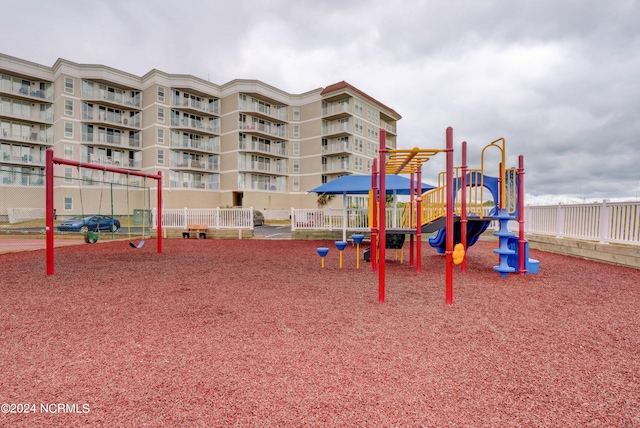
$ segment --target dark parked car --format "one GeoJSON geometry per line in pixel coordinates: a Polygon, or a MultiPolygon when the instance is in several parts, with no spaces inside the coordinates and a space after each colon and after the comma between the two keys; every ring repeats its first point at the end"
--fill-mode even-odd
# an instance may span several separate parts
{"type": "Polygon", "coordinates": [[[253,220],[254,226],[264,226],[265,220],[264,214],[260,211],[258,210],[254,210],[253,213],[253,220]]]}
{"type": "Polygon", "coordinates": [[[62,222],[56,227],[60,231],[73,231],[77,232],[94,231],[99,231],[103,230],[116,232],[120,227],[120,222],[111,216],[103,215],[92,215],[84,217],[78,216],[62,222]]]}

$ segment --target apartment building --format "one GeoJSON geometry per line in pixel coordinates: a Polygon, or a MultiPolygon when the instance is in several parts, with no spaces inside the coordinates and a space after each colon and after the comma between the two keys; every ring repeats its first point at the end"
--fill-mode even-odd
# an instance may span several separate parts
{"type": "MultiPolygon", "coordinates": [[[[314,208],[317,196],[307,191],[345,174],[370,174],[373,157],[377,157],[380,128],[387,129],[387,149],[396,148],[398,113],[345,81],[299,94],[291,94],[257,80],[236,80],[220,85],[189,75],[168,74],[155,69],[140,77],[103,65],[79,64],[60,58],[51,67],[0,54],[0,218],[12,207],[44,207],[44,180],[45,150],[53,148],[55,156],[90,163],[116,166],[130,170],[163,175],[163,203],[165,208],[198,208],[240,206],[267,209],[314,208]]],[[[156,181],[61,165],[55,167],[55,205],[59,214],[76,214],[94,209],[106,182],[112,193],[115,185],[115,212],[124,214],[129,208],[129,190],[135,186],[156,187],[156,181]],[[78,199],[83,197],[91,209],[80,206],[78,199]]]]}

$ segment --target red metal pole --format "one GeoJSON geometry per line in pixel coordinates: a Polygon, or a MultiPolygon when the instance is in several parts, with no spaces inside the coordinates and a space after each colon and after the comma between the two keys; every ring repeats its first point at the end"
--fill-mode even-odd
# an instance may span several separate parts
{"type": "Polygon", "coordinates": [[[369,255],[371,264],[372,272],[375,272],[377,268],[377,235],[378,197],[378,191],[377,184],[378,180],[377,159],[374,158],[372,168],[372,193],[373,203],[369,205],[372,207],[372,224],[370,225],[371,229],[371,242],[369,255]]]}
{"type": "Polygon", "coordinates": [[[419,190],[416,203],[416,269],[416,273],[421,273],[422,258],[421,257],[422,229],[422,187],[421,183],[422,177],[421,171],[422,165],[419,165],[417,171],[417,182],[420,190],[419,190]]]}
{"type": "Polygon", "coordinates": [[[519,269],[518,273],[523,276],[526,272],[525,265],[525,257],[524,250],[526,241],[525,236],[524,225],[525,221],[524,192],[524,159],[523,155],[519,155],[519,162],[517,174],[518,180],[518,212],[519,234],[519,269]]]}
{"type": "Polygon", "coordinates": [[[467,182],[466,177],[468,168],[467,163],[467,142],[463,140],[462,145],[461,186],[461,243],[463,244],[465,251],[465,255],[461,264],[461,273],[466,274],[466,268],[467,232],[468,221],[467,216],[467,182]]]}
{"type": "Polygon", "coordinates": [[[46,275],[53,275],[55,270],[54,263],[54,206],[53,181],[54,177],[53,172],[53,149],[47,149],[46,152],[45,179],[45,186],[46,208],[45,218],[46,244],[46,275]]]}
{"type": "Polygon", "coordinates": [[[386,129],[380,129],[379,140],[380,147],[379,151],[380,155],[380,197],[379,236],[379,251],[380,257],[378,265],[379,275],[379,303],[385,303],[385,286],[386,264],[386,178],[386,129]]]}
{"type": "Polygon", "coordinates": [[[453,302],[453,232],[453,169],[453,129],[449,126],[446,131],[446,184],[445,188],[446,194],[446,304],[450,306],[453,302]]]}
{"type": "Polygon", "coordinates": [[[158,214],[157,221],[157,253],[162,255],[162,231],[163,233],[162,224],[162,213],[163,209],[162,196],[162,188],[163,184],[162,179],[162,172],[158,170],[158,175],[159,177],[157,181],[158,186],[157,197],[157,204],[158,208],[157,210],[158,214]]]}
{"type": "Polygon", "coordinates": [[[143,173],[144,172],[133,171],[121,168],[112,167],[98,164],[84,163],[76,161],[61,158],[53,157],[52,162],[56,164],[61,164],[104,171],[137,176],[156,179],[158,180],[162,179],[160,175],[143,173]]]}
{"type": "MultiPolygon", "coordinates": [[[[410,193],[409,216],[409,228],[411,228],[413,224],[413,215],[414,191],[415,187],[414,178],[414,173],[411,173],[410,176],[411,183],[410,184],[410,193]]],[[[409,265],[411,268],[414,264],[414,236],[412,233],[410,236],[410,256],[409,265]]]]}

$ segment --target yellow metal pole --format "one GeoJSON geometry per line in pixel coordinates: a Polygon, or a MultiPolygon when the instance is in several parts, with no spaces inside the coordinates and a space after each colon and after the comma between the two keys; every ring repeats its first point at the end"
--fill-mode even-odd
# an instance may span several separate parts
{"type": "Polygon", "coordinates": [[[358,270],[359,268],[359,244],[356,245],[357,250],[356,267],[358,270]]]}

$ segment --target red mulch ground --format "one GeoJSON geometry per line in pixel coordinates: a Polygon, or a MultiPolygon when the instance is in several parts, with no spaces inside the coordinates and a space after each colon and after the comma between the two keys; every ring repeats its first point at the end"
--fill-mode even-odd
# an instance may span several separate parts
{"type": "Polygon", "coordinates": [[[467,275],[455,274],[454,306],[445,305],[445,259],[425,244],[423,274],[393,260],[393,250],[388,250],[387,303],[378,304],[377,276],[367,263],[355,270],[355,247],[346,247],[343,269],[338,269],[338,253],[331,241],[187,240],[165,240],[163,254],[158,256],[153,239],[140,250],[131,249],[125,241],[56,249],[56,274],[46,278],[44,251],[0,254],[0,371],[0,403],[35,403],[35,414],[0,413],[0,425],[15,427],[86,426],[129,427],[325,426],[534,427],[640,427],[640,270],[615,266],[532,250],[531,257],[540,259],[540,274],[502,278],[491,267],[497,264],[496,242],[481,242],[471,248],[467,275]],[[314,248],[322,245],[332,247],[323,270],[314,248]],[[75,413],[60,413],[58,402],[75,413]],[[41,404],[54,412],[44,414],[41,404]]]}

